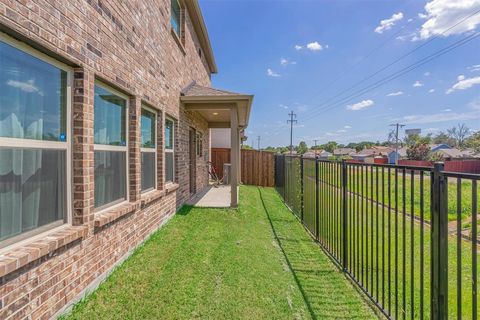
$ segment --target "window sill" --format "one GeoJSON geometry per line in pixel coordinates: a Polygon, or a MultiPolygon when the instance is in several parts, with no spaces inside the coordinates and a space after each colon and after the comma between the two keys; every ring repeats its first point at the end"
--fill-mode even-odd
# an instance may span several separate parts
{"type": "Polygon", "coordinates": [[[179,188],[179,184],[175,183],[167,183],[165,186],[165,190],[167,194],[173,192],[179,188]]]}
{"type": "Polygon", "coordinates": [[[167,193],[163,190],[153,190],[151,191],[141,195],[141,200],[140,198],[142,208],[146,206],[150,203],[163,197],[167,193]]]}
{"type": "Polygon", "coordinates": [[[171,33],[175,41],[183,54],[184,55],[186,55],[186,51],[184,45],[179,37],[176,33],[172,27],[171,32],[171,33]]]}
{"type": "Polygon", "coordinates": [[[113,207],[103,210],[99,212],[95,213],[94,226],[100,228],[134,211],[138,208],[138,202],[124,202],[113,207]]]}
{"type": "Polygon", "coordinates": [[[87,232],[87,226],[76,226],[64,225],[46,233],[39,237],[26,242],[24,244],[10,248],[0,254],[0,278],[19,269],[28,264],[38,259],[51,253],[60,248],[86,236],[87,232]]]}

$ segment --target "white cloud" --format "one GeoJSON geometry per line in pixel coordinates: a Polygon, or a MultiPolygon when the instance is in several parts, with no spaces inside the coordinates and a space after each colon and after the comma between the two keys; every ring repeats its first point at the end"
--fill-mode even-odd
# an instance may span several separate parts
{"type": "Polygon", "coordinates": [[[347,106],[347,110],[357,111],[371,106],[374,105],[374,101],[370,100],[364,100],[355,104],[347,106]]]}
{"type": "Polygon", "coordinates": [[[345,125],[344,128],[346,129],[350,129],[353,128],[349,125],[345,125]]]}
{"type": "Polygon", "coordinates": [[[450,112],[453,110],[449,108],[442,110],[445,112],[450,112]]]}
{"type": "Polygon", "coordinates": [[[433,36],[438,35],[447,36],[457,34],[461,34],[470,31],[475,30],[480,23],[480,15],[471,15],[475,12],[480,9],[480,0],[432,0],[425,5],[425,13],[420,13],[419,17],[426,20],[413,40],[427,39],[433,36]],[[448,28],[463,20],[465,21],[450,29],[448,28]],[[464,18],[471,16],[468,20],[464,20],[464,18]]]}
{"type": "Polygon", "coordinates": [[[465,90],[470,88],[476,85],[480,84],[480,77],[467,78],[466,79],[464,75],[461,75],[457,77],[458,82],[451,87],[451,88],[446,91],[446,95],[452,93],[457,90],[465,90]]]}
{"type": "Polygon", "coordinates": [[[17,88],[25,92],[30,93],[37,93],[41,95],[43,95],[43,94],[37,86],[35,86],[33,78],[25,82],[13,80],[8,80],[6,84],[12,87],[17,88]]]}
{"type": "Polygon", "coordinates": [[[324,49],[324,48],[319,42],[315,41],[315,42],[308,43],[306,46],[306,48],[312,51],[319,51],[324,49]]]}
{"type": "Polygon", "coordinates": [[[272,70],[273,69],[268,68],[267,71],[267,75],[271,77],[280,77],[280,74],[277,73],[272,70]]]}
{"type": "Polygon", "coordinates": [[[396,96],[403,95],[403,92],[401,91],[397,91],[399,92],[393,92],[386,95],[388,96],[396,96]]]}
{"type": "Polygon", "coordinates": [[[311,42],[303,46],[304,45],[295,45],[294,47],[297,51],[301,50],[306,49],[313,51],[320,51],[329,48],[329,46],[320,44],[318,41],[313,41],[315,42],[311,42]]]}
{"type": "Polygon", "coordinates": [[[431,123],[451,121],[463,121],[476,119],[480,119],[480,111],[474,111],[472,112],[457,113],[451,112],[443,112],[432,114],[417,114],[405,116],[400,120],[407,124],[416,124],[431,123]]]}
{"type": "Polygon", "coordinates": [[[294,65],[298,63],[295,61],[291,61],[285,58],[281,58],[280,60],[280,64],[283,66],[294,65]]]}
{"type": "Polygon", "coordinates": [[[396,22],[402,19],[403,19],[403,14],[402,12],[398,12],[398,13],[392,15],[391,18],[387,19],[381,21],[379,26],[376,27],[374,31],[377,33],[381,34],[385,31],[390,29],[394,26],[396,22]]]}
{"type": "Polygon", "coordinates": [[[283,104],[279,104],[279,107],[284,109],[288,109],[288,106],[283,104]]]}
{"type": "Polygon", "coordinates": [[[436,92],[435,91],[435,89],[431,89],[427,92],[432,93],[436,92]]]}
{"type": "Polygon", "coordinates": [[[480,71],[480,64],[476,65],[474,65],[467,68],[469,70],[472,72],[480,71]]]}
{"type": "Polygon", "coordinates": [[[326,132],[325,135],[328,136],[337,136],[340,134],[333,132],[326,132]]]}
{"type": "Polygon", "coordinates": [[[431,73],[430,72],[426,72],[425,71],[424,76],[428,76],[426,77],[430,76],[431,73]]]}
{"type": "Polygon", "coordinates": [[[423,84],[419,81],[417,80],[413,85],[413,87],[423,87],[423,84]]]}

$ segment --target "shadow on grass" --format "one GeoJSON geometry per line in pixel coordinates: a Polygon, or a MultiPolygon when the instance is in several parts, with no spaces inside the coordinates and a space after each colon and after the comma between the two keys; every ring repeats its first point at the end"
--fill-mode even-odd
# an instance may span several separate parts
{"type": "MultiPolygon", "coordinates": [[[[258,188],[259,195],[275,239],[293,276],[299,290],[304,300],[310,315],[313,319],[338,318],[346,319],[357,318],[370,318],[375,317],[355,290],[347,284],[345,278],[299,224],[293,216],[289,219],[277,207],[273,208],[274,203],[269,203],[270,199],[265,200],[262,190],[258,188]]],[[[281,200],[274,198],[275,202],[281,200]]]]}

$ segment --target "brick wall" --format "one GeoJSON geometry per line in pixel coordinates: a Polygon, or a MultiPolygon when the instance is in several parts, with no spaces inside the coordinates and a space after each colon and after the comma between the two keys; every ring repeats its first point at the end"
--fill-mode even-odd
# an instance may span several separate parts
{"type": "Polygon", "coordinates": [[[72,107],[73,149],[72,153],[73,179],[71,224],[2,250],[0,254],[0,319],[19,319],[27,317],[34,319],[46,319],[53,316],[80,297],[85,290],[92,286],[175,213],[178,208],[190,197],[188,141],[189,128],[202,132],[204,150],[202,157],[196,157],[196,182],[198,191],[208,183],[207,165],[209,136],[207,123],[196,113],[184,110],[179,103],[180,90],[193,81],[205,86],[210,86],[210,72],[203,54],[199,55],[198,50],[200,46],[187,11],[185,17],[184,46],[174,39],[170,29],[170,0],[117,1],[113,0],[24,0],[20,1],[0,0],[0,30],[50,56],[74,67],[74,85],[72,107]],[[93,108],[95,79],[104,82],[129,96],[129,198],[130,202],[102,215],[96,214],[94,208],[93,108]],[[141,102],[158,110],[158,190],[145,195],[140,194],[139,113],[141,102]],[[176,185],[165,186],[163,182],[163,121],[166,114],[176,119],[176,185]]]}

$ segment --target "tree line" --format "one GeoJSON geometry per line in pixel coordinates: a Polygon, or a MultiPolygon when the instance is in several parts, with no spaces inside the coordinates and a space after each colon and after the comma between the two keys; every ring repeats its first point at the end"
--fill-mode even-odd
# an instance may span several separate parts
{"type": "MultiPolygon", "coordinates": [[[[469,148],[473,149],[475,153],[480,153],[480,131],[473,131],[464,124],[458,124],[458,125],[435,134],[430,133],[426,135],[422,135],[414,134],[405,136],[399,143],[399,147],[407,147],[407,157],[417,160],[424,160],[431,159],[435,160],[436,155],[432,154],[430,148],[430,144],[445,144],[463,150],[469,148]]],[[[366,141],[344,144],[333,141],[309,147],[305,141],[302,141],[297,145],[293,147],[297,154],[303,154],[309,150],[324,150],[331,153],[338,148],[351,148],[358,152],[366,148],[370,148],[374,146],[387,146],[394,147],[396,143],[394,134],[390,133],[387,141],[380,142],[366,141]]],[[[261,150],[281,153],[285,153],[289,151],[289,146],[283,146],[277,147],[269,146],[261,150]]],[[[252,146],[244,145],[243,149],[252,149],[252,146]]]]}

